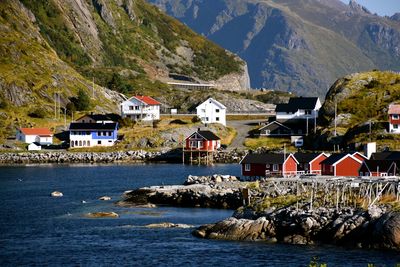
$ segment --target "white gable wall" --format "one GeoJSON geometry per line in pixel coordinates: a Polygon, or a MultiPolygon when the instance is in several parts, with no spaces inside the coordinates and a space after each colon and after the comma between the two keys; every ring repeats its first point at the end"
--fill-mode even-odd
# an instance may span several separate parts
{"type": "Polygon", "coordinates": [[[212,99],[208,99],[197,107],[197,116],[201,119],[202,123],[219,123],[225,126],[226,126],[226,109],[223,105],[216,101],[212,99]]]}

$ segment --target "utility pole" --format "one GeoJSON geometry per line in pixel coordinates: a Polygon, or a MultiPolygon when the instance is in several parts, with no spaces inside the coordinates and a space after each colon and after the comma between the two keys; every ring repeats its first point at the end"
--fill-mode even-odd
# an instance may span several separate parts
{"type": "Polygon", "coordinates": [[[337,135],[337,117],[336,119],[337,115],[337,102],[335,99],[335,110],[334,125],[334,134],[336,138],[337,135]]]}
{"type": "Polygon", "coordinates": [[[54,94],[54,119],[56,119],[57,113],[57,96],[55,92],[54,94]]]}
{"type": "Polygon", "coordinates": [[[92,97],[94,100],[94,88],[95,84],[94,81],[94,77],[92,77],[92,97]]]}
{"type": "Polygon", "coordinates": [[[314,115],[314,134],[316,134],[317,122],[317,118],[315,113],[314,115]]]}
{"type": "Polygon", "coordinates": [[[308,136],[309,130],[309,120],[308,122],[309,117],[307,117],[306,120],[306,136],[308,136]]]}

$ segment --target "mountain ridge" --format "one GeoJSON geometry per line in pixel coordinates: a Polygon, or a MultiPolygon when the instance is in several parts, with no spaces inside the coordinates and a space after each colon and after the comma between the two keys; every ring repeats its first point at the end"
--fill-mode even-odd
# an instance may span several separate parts
{"type": "Polygon", "coordinates": [[[400,70],[400,23],[394,19],[375,15],[354,1],[347,5],[338,0],[332,1],[306,0],[293,1],[285,0],[250,0],[240,1],[218,0],[212,2],[195,0],[148,0],[163,10],[179,19],[190,27],[231,51],[235,52],[248,63],[252,87],[265,87],[294,92],[304,95],[318,94],[322,98],[331,84],[338,78],[351,73],[376,69],[391,70],[400,70]]]}

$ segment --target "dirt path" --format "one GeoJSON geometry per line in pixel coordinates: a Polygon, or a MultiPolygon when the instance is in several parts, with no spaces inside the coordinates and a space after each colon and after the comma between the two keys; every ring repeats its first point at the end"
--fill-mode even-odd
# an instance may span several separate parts
{"type": "Polygon", "coordinates": [[[228,150],[239,149],[245,149],[244,142],[246,137],[248,137],[248,132],[262,120],[258,119],[257,120],[253,120],[233,121],[227,121],[227,126],[234,128],[237,132],[237,135],[230,145],[228,146],[228,150]]]}

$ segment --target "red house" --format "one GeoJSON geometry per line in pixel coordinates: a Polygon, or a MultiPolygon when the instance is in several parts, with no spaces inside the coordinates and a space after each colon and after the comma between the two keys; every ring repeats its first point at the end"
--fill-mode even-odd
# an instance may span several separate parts
{"type": "Polygon", "coordinates": [[[212,132],[207,130],[203,131],[199,130],[195,132],[186,138],[185,143],[184,151],[191,151],[196,152],[194,151],[205,152],[211,152],[216,151],[219,147],[220,149],[221,143],[220,138],[217,136],[212,132]]]}
{"type": "Polygon", "coordinates": [[[303,172],[309,174],[321,174],[321,165],[320,163],[324,160],[328,158],[328,155],[324,153],[295,153],[294,156],[299,163],[298,167],[298,171],[303,172]]]}
{"type": "Polygon", "coordinates": [[[321,162],[321,169],[322,175],[339,176],[359,176],[359,170],[361,166],[363,161],[360,160],[354,156],[350,154],[334,154],[329,157],[321,162]]]}
{"type": "Polygon", "coordinates": [[[399,134],[400,132],[400,104],[393,104],[389,105],[388,116],[389,114],[389,132],[399,134]]]}
{"type": "Polygon", "coordinates": [[[239,162],[242,166],[242,176],[255,177],[278,176],[292,176],[297,174],[297,167],[299,163],[293,155],[294,154],[289,154],[285,156],[285,154],[279,154],[268,153],[264,154],[248,154],[239,162]]]}
{"type": "Polygon", "coordinates": [[[370,176],[379,177],[392,176],[396,175],[397,172],[398,174],[398,167],[396,162],[395,161],[385,160],[367,160],[362,163],[362,164],[359,170],[359,175],[362,176],[370,176]]]}

